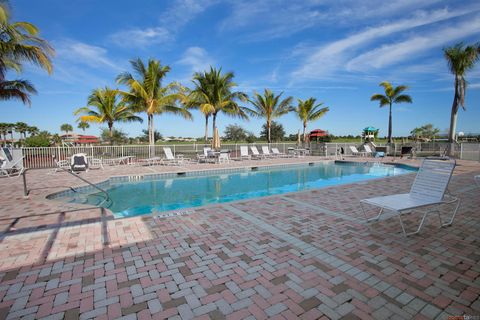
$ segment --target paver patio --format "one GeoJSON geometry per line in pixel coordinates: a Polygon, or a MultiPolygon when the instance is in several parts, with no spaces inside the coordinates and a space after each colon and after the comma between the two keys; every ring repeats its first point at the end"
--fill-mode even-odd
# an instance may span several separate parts
{"type": "MultiPolygon", "coordinates": [[[[408,191],[414,178],[412,174],[301,192],[195,208],[192,214],[161,219],[145,216],[114,220],[108,210],[84,209],[82,205],[62,203],[45,199],[45,195],[73,186],[80,185],[79,181],[65,173],[54,173],[50,170],[29,171],[27,175],[31,196],[24,200],[21,178],[2,179],[4,186],[0,191],[0,318],[49,319],[151,319],[175,318],[232,319],[356,318],[367,319],[445,319],[450,315],[480,315],[480,189],[474,186],[473,175],[480,174],[480,163],[459,161],[449,189],[462,200],[455,224],[447,228],[439,228],[438,219],[431,215],[420,235],[403,238],[398,220],[394,218],[367,225],[361,219],[359,200],[368,197],[408,191]]],[[[190,165],[180,168],[160,166],[151,167],[121,166],[81,174],[89,180],[99,182],[112,175],[145,174],[169,170],[180,171],[246,165],[321,160],[314,157],[297,159],[256,161],[219,165],[190,165]]],[[[413,214],[406,219],[411,228],[421,215],[413,214]]],[[[449,207],[444,207],[441,214],[447,217],[449,207]]],[[[417,166],[419,161],[404,160],[417,166]]]]}

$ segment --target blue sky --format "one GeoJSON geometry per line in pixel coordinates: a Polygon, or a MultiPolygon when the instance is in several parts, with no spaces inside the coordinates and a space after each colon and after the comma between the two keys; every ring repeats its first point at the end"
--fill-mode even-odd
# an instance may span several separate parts
{"type": "MultiPolygon", "coordinates": [[[[382,81],[408,85],[413,104],[394,105],[393,135],[406,135],[415,127],[431,122],[443,132],[448,128],[453,92],[453,80],[442,54],[442,48],[459,42],[472,43],[480,41],[480,1],[458,1],[414,0],[392,1],[321,0],[289,1],[272,0],[256,1],[179,0],[163,1],[148,0],[135,2],[124,0],[110,1],[12,0],[13,20],[26,20],[39,26],[41,35],[55,47],[54,74],[50,77],[42,70],[28,66],[20,77],[32,80],[39,92],[33,99],[31,108],[13,101],[1,102],[2,123],[22,121],[56,133],[63,122],[75,125],[74,109],[85,105],[91,89],[107,85],[115,87],[114,79],[120,72],[129,70],[129,60],[138,57],[145,59],[153,57],[172,67],[166,82],[177,81],[189,86],[192,72],[203,71],[211,65],[235,72],[238,89],[250,94],[267,88],[298,98],[315,97],[331,109],[324,118],[309,125],[309,129],[322,128],[336,135],[359,134],[363,127],[372,126],[379,128],[381,137],[387,133],[388,110],[369,100],[373,93],[382,92],[378,84],[382,81]]],[[[480,133],[480,66],[466,75],[469,82],[466,104],[467,112],[459,111],[458,131],[480,133]]],[[[166,115],[155,117],[155,126],[165,136],[203,136],[204,118],[195,112],[193,122],[166,115]]],[[[220,115],[217,123],[221,131],[228,124],[237,123],[258,134],[264,121],[256,118],[246,122],[220,115]]],[[[292,113],[279,119],[288,133],[296,133],[302,126],[292,113]]],[[[141,124],[117,124],[118,128],[135,137],[147,126],[145,122],[141,124]]],[[[93,125],[86,133],[99,135],[99,126],[93,125]]]]}

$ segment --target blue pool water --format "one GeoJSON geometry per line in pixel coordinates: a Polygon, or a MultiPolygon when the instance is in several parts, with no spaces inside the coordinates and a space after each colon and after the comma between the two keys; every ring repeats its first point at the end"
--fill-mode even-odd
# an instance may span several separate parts
{"type": "MultiPolygon", "coordinates": [[[[404,166],[380,165],[349,163],[322,162],[312,164],[285,166],[274,168],[247,168],[225,173],[190,173],[179,175],[134,177],[137,179],[119,180],[112,179],[101,185],[109,194],[112,201],[101,205],[109,208],[116,217],[125,217],[185,208],[196,207],[214,203],[220,203],[285,193],[368,180],[376,178],[399,175],[415,171],[415,168],[404,166]]],[[[102,194],[91,188],[79,188],[76,192],[70,191],[50,197],[63,201],[97,205],[103,200],[102,194]]]]}

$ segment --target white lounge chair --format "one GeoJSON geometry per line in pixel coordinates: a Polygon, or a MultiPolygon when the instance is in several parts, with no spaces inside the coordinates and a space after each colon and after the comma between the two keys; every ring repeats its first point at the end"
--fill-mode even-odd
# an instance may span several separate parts
{"type": "Polygon", "coordinates": [[[221,150],[218,156],[218,163],[229,163],[230,161],[229,150],[221,150]]]}
{"type": "Polygon", "coordinates": [[[160,157],[152,157],[150,158],[144,159],[142,162],[147,164],[149,166],[158,165],[162,163],[162,158],[160,157]]]}
{"type": "Polygon", "coordinates": [[[369,145],[365,144],[366,145],[363,145],[365,152],[366,155],[373,156],[373,152],[369,145]]]}
{"type": "Polygon", "coordinates": [[[272,154],[276,156],[277,157],[288,157],[288,155],[284,153],[280,152],[278,148],[272,148],[271,151],[272,149],[272,154]]]}
{"type": "Polygon", "coordinates": [[[2,150],[3,156],[0,156],[0,176],[5,176],[9,177],[15,175],[21,175],[25,169],[23,165],[23,160],[24,158],[21,153],[21,150],[11,150],[5,146],[2,150]]]}
{"type": "Polygon", "coordinates": [[[187,162],[191,159],[187,158],[184,158],[183,155],[178,155],[175,157],[172,152],[170,147],[163,147],[163,150],[165,154],[166,158],[162,159],[161,163],[164,164],[168,164],[180,165],[183,164],[186,160],[187,162]]]}
{"type": "Polygon", "coordinates": [[[248,146],[240,146],[240,160],[246,159],[249,160],[251,159],[251,156],[249,155],[248,146]]]}
{"type": "Polygon", "coordinates": [[[265,157],[264,155],[260,154],[256,146],[250,146],[250,150],[252,151],[252,158],[260,159],[264,159],[265,157]]]}
{"type": "Polygon", "coordinates": [[[367,222],[375,220],[379,220],[385,209],[394,212],[399,218],[401,227],[404,235],[407,236],[420,232],[427,215],[431,213],[437,213],[441,226],[447,226],[452,224],[459,207],[460,202],[458,198],[446,194],[448,185],[452,174],[456,164],[455,160],[426,158],[422,163],[411,188],[410,192],[406,194],[400,194],[371,198],[361,200],[361,206],[367,222]],[[422,208],[434,205],[449,204],[457,203],[449,221],[443,224],[439,210],[429,210],[424,213],[419,226],[415,232],[407,233],[402,219],[402,215],[415,209],[422,208]],[[372,218],[368,218],[363,204],[367,204],[381,208],[377,216],[372,218]]]}
{"type": "Polygon", "coordinates": [[[265,158],[273,158],[276,156],[271,153],[270,154],[270,150],[268,146],[262,146],[262,153],[265,158]]]}
{"type": "Polygon", "coordinates": [[[358,149],[354,146],[349,146],[349,150],[350,149],[353,156],[365,156],[366,154],[367,153],[358,151],[358,149]]]}
{"type": "Polygon", "coordinates": [[[70,162],[69,160],[56,160],[54,156],[54,161],[56,165],[54,172],[66,170],[70,170],[71,169],[70,162]]]}
{"type": "Polygon", "coordinates": [[[203,153],[201,154],[197,154],[197,159],[199,163],[204,162],[204,163],[213,162],[216,160],[208,155],[213,150],[209,147],[204,147],[203,149],[203,153]]]}

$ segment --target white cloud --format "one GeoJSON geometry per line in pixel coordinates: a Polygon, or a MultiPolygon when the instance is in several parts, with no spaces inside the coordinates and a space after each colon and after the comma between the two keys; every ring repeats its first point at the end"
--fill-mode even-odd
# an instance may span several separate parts
{"type": "Polygon", "coordinates": [[[367,71],[373,69],[378,69],[411,59],[415,56],[434,48],[449,44],[453,41],[461,40],[469,36],[480,33],[480,16],[471,20],[453,26],[435,30],[420,36],[415,36],[407,40],[397,43],[389,45],[384,45],[380,47],[362,54],[349,61],[346,67],[347,70],[360,71],[367,71]]]}
{"type": "Polygon", "coordinates": [[[113,43],[119,46],[132,46],[130,45],[145,46],[174,41],[177,34],[181,29],[193,19],[204,11],[209,7],[217,2],[217,0],[176,0],[160,15],[158,25],[144,28],[138,27],[127,28],[114,33],[108,37],[113,43]]]}
{"type": "Polygon", "coordinates": [[[58,59],[72,62],[76,64],[81,64],[89,66],[95,68],[102,68],[107,67],[112,69],[119,70],[118,65],[109,58],[108,58],[106,49],[101,47],[91,45],[81,42],[73,40],[64,40],[55,45],[56,50],[58,59]]]}
{"type": "MultiPolygon", "coordinates": [[[[405,19],[375,27],[370,28],[347,37],[319,47],[311,49],[312,53],[308,55],[302,65],[291,74],[296,79],[316,79],[329,77],[336,72],[344,69],[345,65],[356,52],[373,42],[378,41],[382,38],[399,32],[444,21],[453,18],[464,15],[471,11],[465,10],[450,11],[443,9],[430,12],[421,11],[416,13],[412,18],[405,19]]],[[[302,51],[306,51],[304,47],[302,51]]]]}
{"type": "Polygon", "coordinates": [[[165,42],[169,41],[173,39],[173,35],[166,29],[161,27],[157,27],[153,28],[145,28],[147,29],[134,28],[120,31],[115,33],[110,36],[110,40],[115,44],[119,46],[145,46],[158,43],[165,42]]]}
{"type": "Polygon", "coordinates": [[[178,62],[180,64],[185,65],[190,67],[191,72],[201,72],[206,70],[212,65],[214,65],[214,61],[209,55],[206,50],[200,47],[189,47],[184,53],[182,57],[178,62]]]}

